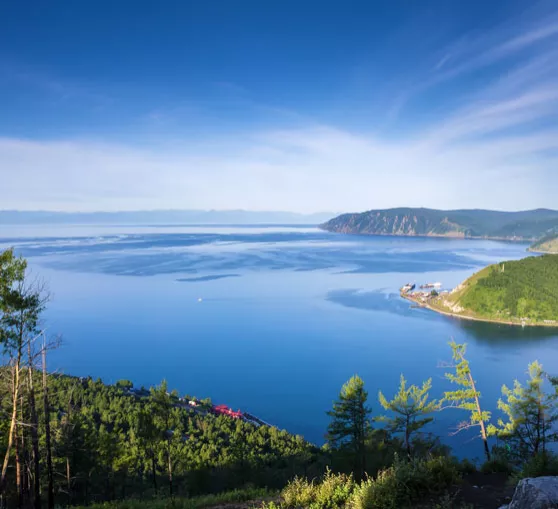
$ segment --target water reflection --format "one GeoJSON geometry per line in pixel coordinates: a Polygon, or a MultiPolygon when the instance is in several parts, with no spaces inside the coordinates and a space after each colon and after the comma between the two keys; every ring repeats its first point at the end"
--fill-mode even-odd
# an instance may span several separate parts
{"type": "Polygon", "coordinates": [[[480,342],[489,345],[499,346],[504,342],[509,344],[510,341],[518,343],[522,343],[530,340],[537,341],[549,339],[554,339],[558,337],[558,327],[524,327],[459,319],[458,319],[453,319],[459,327],[467,334],[480,342]]]}

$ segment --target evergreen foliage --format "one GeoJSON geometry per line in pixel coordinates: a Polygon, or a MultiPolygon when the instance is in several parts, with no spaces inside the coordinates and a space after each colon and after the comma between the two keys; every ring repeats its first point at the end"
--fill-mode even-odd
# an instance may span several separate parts
{"type": "Polygon", "coordinates": [[[447,404],[447,407],[461,409],[467,411],[470,415],[469,421],[462,424],[458,429],[458,431],[472,427],[479,426],[481,437],[483,441],[485,454],[488,460],[490,460],[490,453],[487,436],[486,425],[490,418],[491,412],[481,410],[480,402],[481,394],[476,387],[476,383],[472,375],[469,363],[465,357],[466,349],[466,344],[458,344],[454,341],[449,343],[452,350],[453,366],[455,373],[446,373],[445,376],[451,382],[459,386],[458,390],[445,392],[442,400],[442,404],[447,404]]]}
{"type": "Polygon", "coordinates": [[[384,409],[394,413],[395,417],[381,416],[377,420],[386,423],[388,429],[391,433],[398,434],[403,434],[405,448],[408,456],[412,456],[412,448],[413,436],[426,425],[432,421],[434,417],[428,416],[439,409],[439,403],[435,400],[429,401],[429,392],[432,386],[432,379],[425,381],[421,387],[413,385],[407,387],[407,382],[401,373],[399,390],[392,400],[388,401],[380,390],[379,395],[379,402],[384,409]]]}
{"type": "Polygon", "coordinates": [[[510,449],[520,461],[547,451],[547,443],[556,440],[556,436],[552,432],[552,428],[558,417],[555,406],[555,396],[546,394],[543,387],[545,376],[542,366],[538,361],[533,361],[528,368],[529,378],[525,386],[515,379],[513,388],[508,388],[505,384],[502,388],[502,392],[505,398],[498,401],[498,407],[505,415],[508,420],[499,419],[497,425],[490,425],[488,431],[490,435],[494,435],[508,444],[510,449]]]}
{"type": "Polygon", "coordinates": [[[328,429],[327,439],[331,449],[345,449],[351,452],[353,459],[353,471],[357,480],[362,479],[366,470],[366,457],[365,444],[371,430],[370,417],[371,410],[366,405],[368,394],[364,388],[364,383],[361,378],[355,375],[344,384],[341,390],[338,401],[334,402],[332,411],[327,413],[332,419],[328,429]]]}

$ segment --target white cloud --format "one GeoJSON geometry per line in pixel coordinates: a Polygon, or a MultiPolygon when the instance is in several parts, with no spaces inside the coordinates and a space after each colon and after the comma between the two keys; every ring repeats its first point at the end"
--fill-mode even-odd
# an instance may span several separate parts
{"type": "Polygon", "coordinates": [[[414,94],[439,83],[516,56],[504,73],[496,74],[491,84],[480,92],[462,92],[460,106],[423,131],[407,137],[387,141],[378,135],[357,134],[304,119],[304,127],[239,134],[228,138],[206,138],[197,143],[179,138],[158,147],[84,141],[37,141],[0,137],[0,208],[76,210],[122,210],[160,208],[241,208],[257,210],[286,209],[303,212],[322,210],[359,210],[407,205],[443,208],[480,207],[503,209],[522,209],[538,207],[558,208],[555,194],[558,189],[558,127],[554,120],[558,114],[558,72],[553,64],[557,53],[553,44],[539,45],[558,36],[558,24],[550,20],[529,30],[496,40],[480,55],[479,49],[486,40],[468,45],[466,50],[448,49],[438,62],[433,77],[417,85],[414,94]],[[522,51],[538,44],[537,52],[524,55],[522,51]]]}

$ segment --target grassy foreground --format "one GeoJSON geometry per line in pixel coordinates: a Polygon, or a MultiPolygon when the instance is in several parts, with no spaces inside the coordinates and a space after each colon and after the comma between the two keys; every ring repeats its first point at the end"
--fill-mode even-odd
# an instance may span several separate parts
{"type": "Polygon", "coordinates": [[[259,506],[269,501],[278,496],[278,492],[271,491],[266,489],[254,489],[240,489],[217,494],[207,495],[189,498],[165,498],[149,500],[130,500],[106,502],[87,506],[82,506],[77,509],[199,509],[229,504],[253,502],[253,504],[248,503],[247,506],[259,506]]]}

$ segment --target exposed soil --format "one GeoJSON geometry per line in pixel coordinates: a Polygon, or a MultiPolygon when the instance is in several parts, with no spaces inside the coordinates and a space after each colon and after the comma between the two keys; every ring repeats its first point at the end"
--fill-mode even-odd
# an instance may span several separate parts
{"type": "Polygon", "coordinates": [[[510,502],[514,492],[515,488],[508,483],[508,474],[500,473],[485,474],[477,472],[465,476],[457,494],[457,498],[460,502],[471,505],[476,509],[497,509],[503,505],[510,502]]]}

